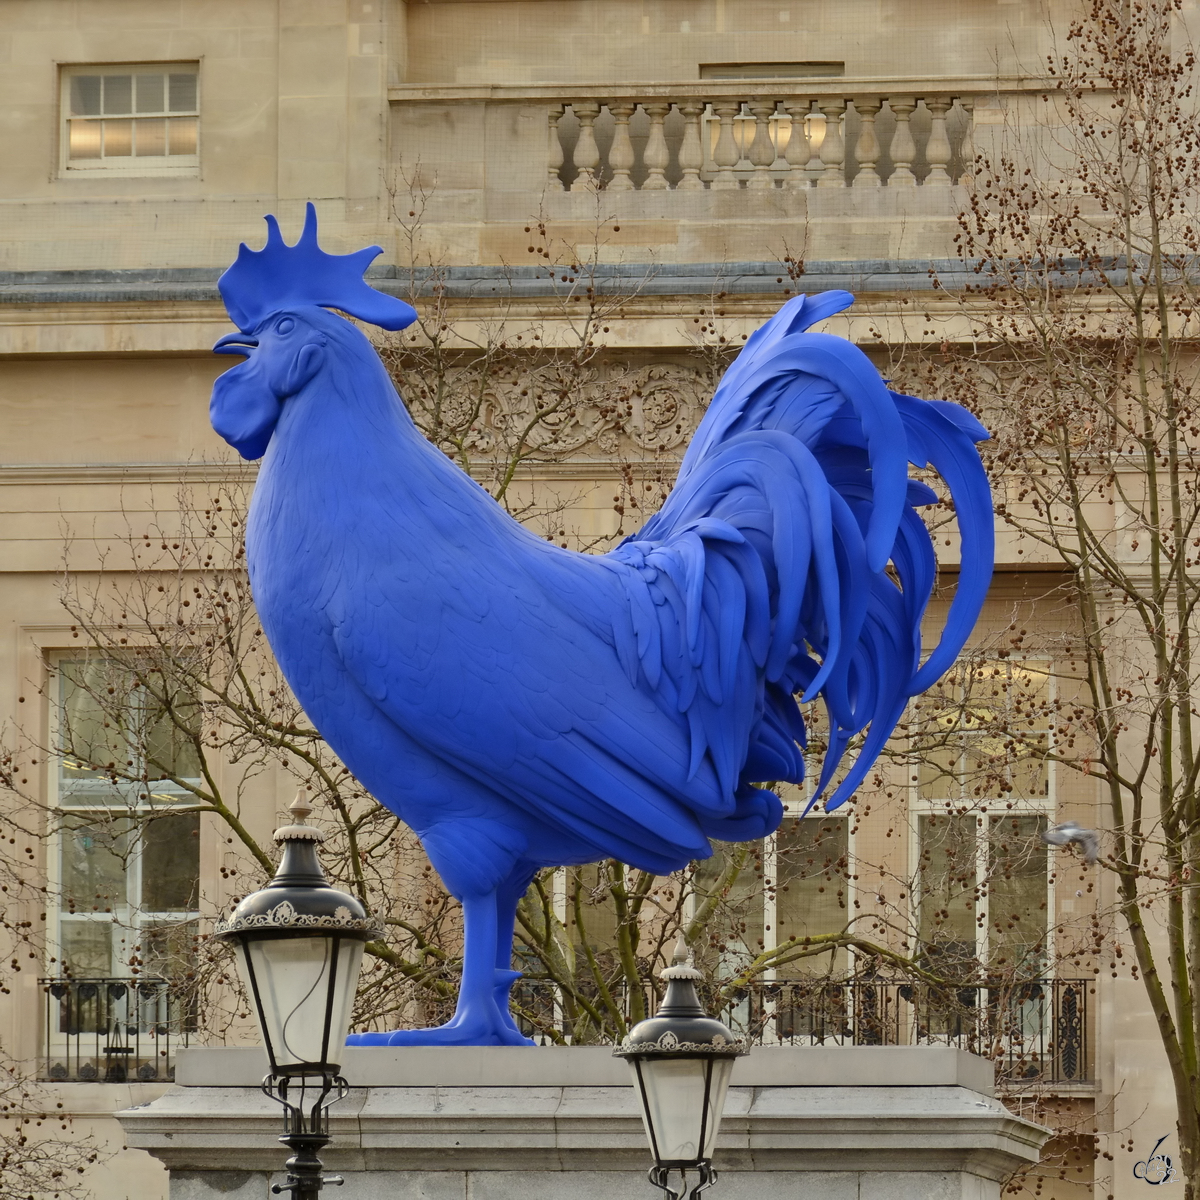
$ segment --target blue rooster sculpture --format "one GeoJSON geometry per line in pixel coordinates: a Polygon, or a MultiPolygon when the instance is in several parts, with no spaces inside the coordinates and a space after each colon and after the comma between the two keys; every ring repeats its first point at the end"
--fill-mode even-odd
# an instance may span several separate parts
{"type": "Polygon", "coordinates": [[[445,885],[465,910],[464,964],[456,1015],[441,1028],[356,1035],[365,1044],[526,1044],[509,1011],[515,909],[538,869],[614,858],[661,875],[711,854],[710,839],[753,840],[773,832],[783,816],[779,798],[757,783],[804,779],[805,726],[797,700],[823,700],[830,736],[817,791],[831,784],[851,737],[865,732],[855,758],[824,806],[834,810],[859,786],[911,697],[946,671],[974,625],[991,578],[994,542],[990,493],[975,444],[988,434],[962,407],[894,394],[852,342],[806,329],[853,302],[844,291],[794,298],[752,336],[725,374],[661,511],[607,555],[563,550],[525,529],[417,430],[367,337],[331,308],[394,331],[416,319],[412,307],[369,287],[361,276],[380,248],[337,257],[320,251],[312,205],[300,241],[287,247],[272,216],[262,252],[244,246],[218,286],[238,332],[220,339],[214,350],[246,357],[214,384],[211,424],[246,459],[263,459],[247,521],[247,553],[252,589],[267,639],[306,714],[368,790],[416,832],[445,885]],[[962,535],[961,573],[940,641],[923,662],[920,626],[937,570],[931,538],[918,512],[936,493],[908,476],[908,464],[936,470],[949,488],[962,535]]]}

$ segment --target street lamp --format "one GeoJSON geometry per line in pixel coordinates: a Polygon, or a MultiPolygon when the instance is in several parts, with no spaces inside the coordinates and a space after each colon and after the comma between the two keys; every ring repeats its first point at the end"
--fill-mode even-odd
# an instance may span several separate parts
{"type": "Polygon", "coordinates": [[[227,921],[219,922],[213,936],[234,943],[240,974],[252,999],[271,1068],[261,1090],[283,1106],[285,1134],[279,1140],[292,1149],[286,1185],[274,1185],[273,1192],[290,1191],[294,1200],[315,1200],[324,1183],[343,1183],[339,1176],[324,1177],[317,1152],[329,1141],[328,1107],[346,1095],[348,1085],[339,1070],[365,943],[380,932],[359,900],[328,885],[316,852],[325,835],[304,821],[312,810],[302,793],[289,808],[295,822],[275,831],[274,840],[284,848],[278,871],[268,886],[240,901],[227,921]]]}
{"type": "Polygon", "coordinates": [[[706,1015],[694,987],[703,974],[687,963],[688,951],[682,936],[675,946],[672,965],[659,974],[667,983],[666,995],[655,1016],[637,1024],[613,1053],[629,1061],[642,1106],[643,1118],[655,1164],[649,1171],[649,1180],[674,1200],[682,1200],[687,1192],[687,1170],[698,1169],[699,1179],[689,1198],[694,1200],[717,1179],[710,1160],[723,1111],[734,1059],[748,1051],[724,1024],[706,1015]],[[678,1192],[668,1183],[671,1170],[681,1172],[678,1192]]]}

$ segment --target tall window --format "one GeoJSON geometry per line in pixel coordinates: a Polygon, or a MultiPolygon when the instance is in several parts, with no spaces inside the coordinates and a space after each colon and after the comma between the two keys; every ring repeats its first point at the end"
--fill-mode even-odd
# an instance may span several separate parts
{"type": "Polygon", "coordinates": [[[133,681],[128,669],[99,657],[58,663],[58,803],[60,811],[56,887],[59,972],[79,977],[176,976],[191,960],[196,930],[199,882],[199,814],[187,809],[192,799],[184,784],[199,777],[199,765],[188,722],[199,721],[197,706],[176,700],[169,708],[133,681]]]}
{"type": "Polygon", "coordinates": [[[188,173],[198,166],[199,109],[198,64],[66,67],[62,76],[63,166],[67,171],[111,171],[142,174],[188,173]]]}
{"type": "Polygon", "coordinates": [[[1050,739],[1051,676],[1046,663],[1009,661],[973,666],[946,680],[928,700],[916,774],[915,823],[916,876],[915,913],[922,953],[935,969],[956,973],[1031,977],[1044,971],[1048,956],[1050,892],[1047,849],[1040,837],[1053,810],[1052,773],[1045,756],[1050,739]]]}
{"type": "MultiPolygon", "coordinates": [[[[712,932],[719,940],[722,975],[738,971],[764,951],[802,945],[804,938],[843,931],[848,919],[847,882],[850,826],[847,816],[816,814],[800,818],[801,804],[787,814],[774,836],[752,843],[714,846],[714,856],[698,865],[696,887],[701,896],[717,888],[732,857],[743,857],[743,863],[712,925],[712,932]]],[[[770,969],[763,977],[769,980],[799,979],[816,973],[841,972],[849,966],[844,952],[795,959],[770,969]]]]}

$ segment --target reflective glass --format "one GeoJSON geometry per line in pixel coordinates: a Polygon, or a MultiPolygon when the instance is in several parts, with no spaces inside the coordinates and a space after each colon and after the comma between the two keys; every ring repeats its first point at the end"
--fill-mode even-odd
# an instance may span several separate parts
{"type": "MultiPolygon", "coordinates": [[[[107,802],[118,799],[104,779],[103,765],[125,763],[128,759],[126,732],[129,695],[125,675],[103,658],[60,663],[61,699],[59,741],[62,752],[61,767],[64,785],[63,802],[92,803],[97,793],[104,793],[107,802]]],[[[100,123],[95,121],[94,126],[98,135],[100,123]]]]}
{"type": "Polygon", "coordinates": [[[166,119],[158,118],[156,119],[140,119],[135,122],[135,149],[137,157],[161,156],[166,154],[166,119]]]}
{"type": "Polygon", "coordinates": [[[195,155],[197,151],[197,118],[172,118],[169,122],[169,155],[195,155]]]}
{"type": "MultiPolygon", "coordinates": [[[[848,851],[848,819],[840,817],[814,817],[802,819],[786,819],[776,834],[776,944],[782,945],[790,940],[842,931],[847,921],[845,870],[848,851]]],[[[810,972],[826,972],[831,968],[829,955],[819,955],[780,967],[780,975],[785,978],[810,972]]],[[[833,960],[836,969],[844,964],[841,952],[833,960]]]]}
{"type": "Polygon", "coordinates": [[[101,75],[80,75],[71,77],[70,86],[70,102],[71,114],[76,116],[89,115],[99,115],[101,110],[101,75]]]}
{"type": "Polygon", "coordinates": [[[90,912],[109,912],[126,904],[130,843],[130,819],[121,817],[79,815],[65,818],[60,836],[61,885],[63,906],[69,911],[90,912]]]}
{"type": "Polygon", "coordinates": [[[172,73],[169,77],[169,112],[195,112],[197,108],[197,75],[193,72],[187,73],[172,73]]]}
{"type": "Polygon", "coordinates": [[[199,756],[193,739],[200,731],[201,708],[190,695],[184,695],[177,685],[163,684],[164,688],[170,686],[171,692],[163,692],[169,699],[169,713],[162,702],[146,693],[141,698],[142,755],[149,777],[153,780],[171,776],[197,779],[201,774],[199,756]]]}
{"type": "Polygon", "coordinates": [[[141,908],[147,912],[193,912],[198,906],[199,853],[199,813],[167,813],[152,817],[142,826],[142,885],[141,908]]]}
{"type": "Polygon", "coordinates": [[[101,157],[101,122],[92,120],[72,120],[69,124],[69,158],[74,159],[97,159],[101,157]]]}
{"type": "Polygon", "coordinates": [[[104,75],[103,80],[103,111],[105,115],[126,115],[132,113],[132,75],[104,75]]]}
{"type": "Polygon", "coordinates": [[[1048,922],[1047,847],[1039,835],[1048,825],[1045,816],[1007,816],[992,818],[989,841],[989,956],[996,969],[1016,971],[1024,975],[1037,975],[1043,968],[1048,922]]]}
{"type": "Polygon", "coordinates": [[[61,942],[60,955],[63,972],[76,977],[106,977],[112,974],[112,923],[106,921],[64,920],[61,924],[61,942]]]}
{"type": "Polygon", "coordinates": [[[199,931],[197,923],[192,921],[178,922],[154,922],[144,925],[140,932],[140,952],[143,976],[170,979],[178,979],[195,969],[199,931]]]}
{"type": "Polygon", "coordinates": [[[136,76],[136,112],[141,113],[157,113],[165,111],[164,96],[164,75],[157,74],[140,74],[136,76]]]}
{"type": "Polygon", "coordinates": [[[976,937],[978,827],[975,815],[928,815],[919,816],[920,889],[919,912],[922,952],[948,969],[967,968],[975,961],[976,937]]]}
{"type": "Polygon", "coordinates": [[[130,157],[132,153],[132,120],[104,120],[104,158],[130,157]]]}

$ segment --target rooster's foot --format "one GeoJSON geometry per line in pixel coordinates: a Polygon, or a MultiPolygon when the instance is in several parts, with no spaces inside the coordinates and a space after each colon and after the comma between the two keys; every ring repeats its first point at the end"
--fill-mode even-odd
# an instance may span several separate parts
{"type": "Polygon", "coordinates": [[[533,1046],[533,1042],[521,1034],[515,1027],[511,1028],[499,1021],[484,1022],[467,1019],[437,1027],[392,1032],[355,1034],[347,1038],[347,1045],[370,1046],[416,1046],[429,1045],[458,1046],[504,1045],[533,1046]]]}

